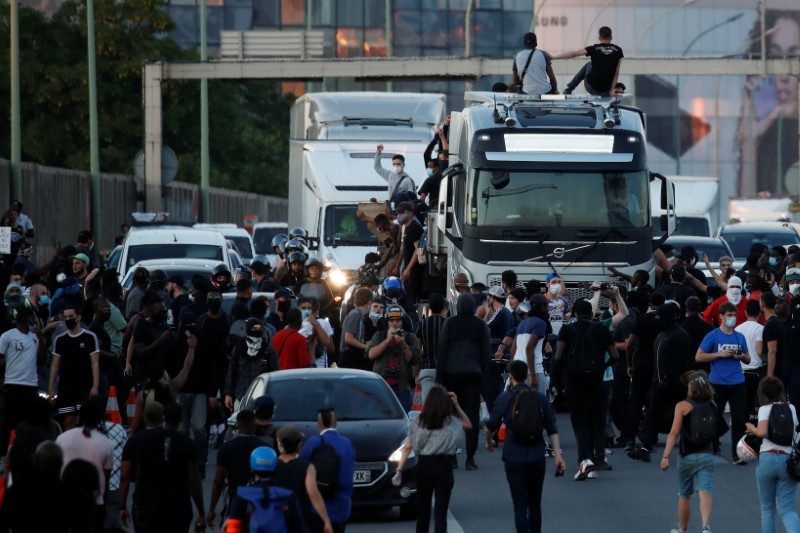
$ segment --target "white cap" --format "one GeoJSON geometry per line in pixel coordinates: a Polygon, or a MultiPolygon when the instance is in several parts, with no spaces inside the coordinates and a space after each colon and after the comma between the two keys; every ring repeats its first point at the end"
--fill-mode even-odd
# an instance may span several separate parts
{"type": "Polygon", "coordinates": [[[727,282],[728,287],[732,286],[733,285],[737,286],[741,288],[742,286],[742,282],[740,278],[736,276],[731,276],[727,282]]]}

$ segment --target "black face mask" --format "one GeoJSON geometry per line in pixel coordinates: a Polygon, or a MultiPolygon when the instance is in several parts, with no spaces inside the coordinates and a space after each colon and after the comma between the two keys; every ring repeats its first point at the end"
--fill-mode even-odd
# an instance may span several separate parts
{"type": "Polygon", "coordinates": [[[223,302],[219,299],[210,299],[212,300],[208,300],[208,306],[209,310],[213,311],[217,311],[221,309],[222,303],[223,302]]]}
{"type": "Polygon", "coordinates": [[[101,310],[98,316],[99,319],[104,322],[109,320],[111,316],[111,310],[109,309],[107,310],[101,310]]]}
{"type": "Polygon", "coordinates": [[[156,313],[151,316],[151,319],[153,323],[158,324],[164,323],[167,319],[167,311],[163,310],[156,313]]]}
{"type": "Polygon", "coordinates": [[[284,313],[288,312],[291,308],[291,301],[281,301],[277,302],[277,310],[282,313],[284,313]]]}
{"type": "Polygon", "coordinates": [[[76,327],[78,323],[77,318],[69,318],[71,319],[66,319],[64,322],[67,329],[71,330],[76,327]]]}

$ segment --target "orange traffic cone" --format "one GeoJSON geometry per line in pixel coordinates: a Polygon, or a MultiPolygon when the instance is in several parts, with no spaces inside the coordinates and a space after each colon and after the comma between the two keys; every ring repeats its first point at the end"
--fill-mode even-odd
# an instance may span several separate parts
{"type": "Polygon", "coordinates": [[[414,395],[413,400],[412,411],[422,411],[422,391],[421,387],[417,386],[414,395]]]}
{"type": "Polygon", "coordinates": [[[131,426],[135,416],[136,402],[136,393],[133,389],[129,393],[126,404],[126,412],[128,420],[128,424],[131,426]]]}
{"type": "Polygon", "coordinates": [[[106,419],[110,422],[117,424],[121,424],[121,421],[117,397],[116,387],[112,386],[109,389],[109,394],[107,402],[106,411],[106,419]]]}

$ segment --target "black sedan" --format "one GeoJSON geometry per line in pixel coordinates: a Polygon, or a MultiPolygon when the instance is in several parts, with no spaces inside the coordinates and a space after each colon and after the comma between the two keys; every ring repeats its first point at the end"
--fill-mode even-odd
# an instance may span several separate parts
{"type": "MultiPolygon", "coordinates": [[[[318,433],[316,422],[318,410],[324,407],[334,408],[338,421],[338,431],[351,440],[356,452],[353,501],[353,508],[387,508],[400,505],[401,515],[406,518],[416,517],[416,491],[414,471],[416,460],[412,453],[405,465],[401,486],[394,486],[391,481],[399,461],[401,448],[408,433],[409,419],[386,382],[375,373],[358,370],[330,368],[289,370],[263,374],[256,378],[241,400],[240,409],[254,409],[255,398],[267,394],[275,400],[274,422],[277,426],[292,424],[298,427],[307,438],[318,433]]],[[[235,413],[229,420],[229,426],[234,425],[235,413]]]]}

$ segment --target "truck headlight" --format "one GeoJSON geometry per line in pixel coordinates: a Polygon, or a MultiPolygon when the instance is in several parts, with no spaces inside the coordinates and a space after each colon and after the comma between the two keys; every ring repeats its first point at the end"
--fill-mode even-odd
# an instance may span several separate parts
{"type": "Polygon", "coordinates": [[[347,284],[347,277],[343,271],[336,269],[338,270],[332,270],[328,273],[328,277],[331,283],[336,286],[343,286],[347,284]]]}

